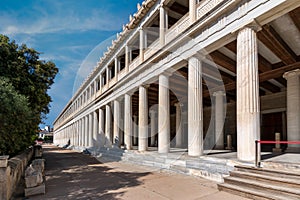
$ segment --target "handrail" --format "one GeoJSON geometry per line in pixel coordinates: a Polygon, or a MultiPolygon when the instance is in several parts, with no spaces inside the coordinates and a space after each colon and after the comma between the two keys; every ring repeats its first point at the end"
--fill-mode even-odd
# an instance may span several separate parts
{"type": "Polygon", "coordinates": [[[269,141],[255,140],[255,165],[256,167],[260,167],[261,154],[260,154],[258,146],[260,144],[300,144],[300,141],[269,141]]]}

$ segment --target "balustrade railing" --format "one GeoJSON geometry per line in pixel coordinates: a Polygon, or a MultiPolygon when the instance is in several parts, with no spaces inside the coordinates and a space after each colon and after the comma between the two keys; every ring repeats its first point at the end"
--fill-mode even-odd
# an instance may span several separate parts
{"type": "Polygon", "coordinates": [[[190,20],[189,13],[186,14],[174,24],[171,28],[166,31],[165,39],[166,43],[168,43],[172,40],[189,27],[190,23],[190,20]]]}

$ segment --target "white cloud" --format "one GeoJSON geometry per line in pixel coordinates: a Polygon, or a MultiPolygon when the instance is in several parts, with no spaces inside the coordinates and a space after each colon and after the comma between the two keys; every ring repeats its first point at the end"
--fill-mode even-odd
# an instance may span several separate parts
{"type": "Polygon", "coordinates": [[[82,31],[95,30],[110,31],[119,30],[122,18],[116,13],[113,14],[105,9],[96,10],[92,10],[88,13],[76,12],[71,9],[65,9],[65,5],[58,3],[52,3],[52,0],[50,5],[55,7],[53,9],[47,10],[39,5],[32,8],[32,10],[28,11],[28,17],[21,17],[19,13],[23,11],[3,11],[0,15],[0,32],[4,34],[10,35],[19,34],[32,34],[66,32],[82,31]]]}

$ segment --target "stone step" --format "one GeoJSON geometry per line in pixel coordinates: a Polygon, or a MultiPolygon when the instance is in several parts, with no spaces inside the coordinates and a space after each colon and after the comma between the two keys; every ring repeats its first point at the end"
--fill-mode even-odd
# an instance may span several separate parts
{"type": "Polygon", "coordinates": [[[300,191],[298,188],[294,188],[283,185],[281,185],[269,184],[262,181],[247,179],[236,177],[230,177],[232,176],[224,178],[225,183],[226,183],[238,186],[238,187],[242,186],[255,189],[262,189],[265,191],[267,191],[276,194],[284,194],[288,197],[298,197],[299,200],[300,198],[300,191]]]}
{"type": "Polygon", "coordinates": [[[300,173],[299,173],[292,171],[281,170],[266,168],[258,168],[249,166],[245,166],[239,165],[234,167],[239,171],[247,172],[252,173],[262,174],[264,175],[280,177],[285,178],[292,178],[290,179],[296,178],[300,179],[300,173]]]}
{"type": "Polygon", "coordinates": [[[224,183],[223,184],[219,184],[218,187],[219,190],[228,192],[234,194],[244,197],[256,200],[288,200],[286,199],[293,200],[299,200],[299,197],[289,196],[285,195],[287,194],[275,193],[267,191],[262,188],[256,189],[258,188],[250,188],[246,186],[240,185],[238,186],[234,184],[224,183]]]}
{"type": "Polygon", "coordinates": [[[231,171],[230,174],[230,176],[235,177],[237,177],[246,179],[255,180],[261,181],[269,184],[282,185],[286,185],[286,186],[298,188],[300,191],[300,180],[298,177],[294,177],[280,176],[281,177],[267,175],[263,174],[249,172],[237,171],[231,171]]]}
{"type": "Polygon", "coordinates": [[[295,172],[300,174],[300,163],[296,163],[280,162],[268,161],[264,161],[263,163],[262,161],[262,166],[265,168],[278,170],[282,170],[291,172],[295,172]]]}

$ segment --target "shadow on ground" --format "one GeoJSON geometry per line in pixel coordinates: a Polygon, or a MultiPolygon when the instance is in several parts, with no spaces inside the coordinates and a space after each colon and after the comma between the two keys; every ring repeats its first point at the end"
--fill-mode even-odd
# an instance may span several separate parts
{"type": "Polygon", "coordinates": [[[50,199],[54,200],[69,199],[121,199],[124,193],[124,189],[137,186],[143,183],[139,179],[150,174],[149,172],[143,173],[119,172],[112,168],[105,166],[95,158],[68,150],[66,150],[51,146],[45,146],[43,149],[46,162],[45,174],[46,176],[46,195],[39,195],[30,197],[29,199],[50,199]]]}

